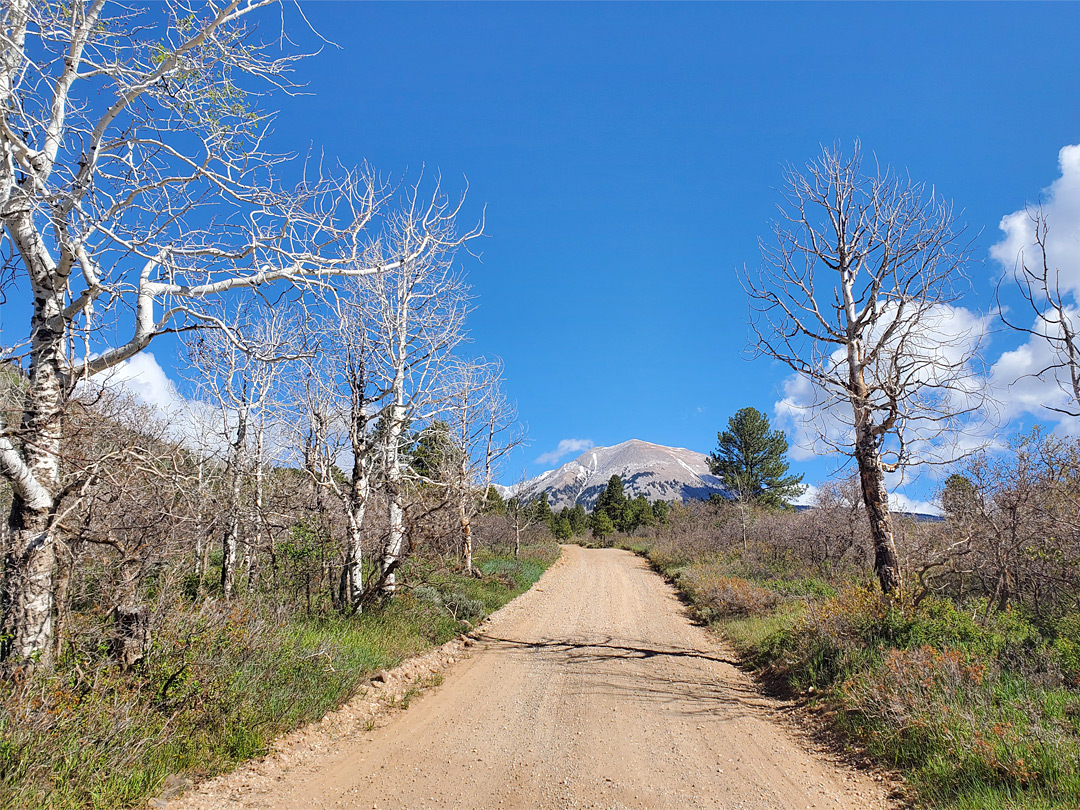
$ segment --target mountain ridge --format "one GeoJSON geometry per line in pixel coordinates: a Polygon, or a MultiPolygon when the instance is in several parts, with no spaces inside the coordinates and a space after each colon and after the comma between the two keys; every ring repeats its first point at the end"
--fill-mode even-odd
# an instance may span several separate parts
{"type": "Polygon", "coordinates": [[[512,494],[531,501],[546,491],[552,509],[557,510],[580,503],[590,510],[613,474],[622,477],[625,492],[629,498],[642,494],[650,501],[692,500],[708,498],[711,494],[729,495],[729,491],[720,479],[709,472],[707,454],[683,448],[670,447],[638,439],[631,439],[613,446],[590,448],[573,460],[537,476],[512,489],[512,494]]]}

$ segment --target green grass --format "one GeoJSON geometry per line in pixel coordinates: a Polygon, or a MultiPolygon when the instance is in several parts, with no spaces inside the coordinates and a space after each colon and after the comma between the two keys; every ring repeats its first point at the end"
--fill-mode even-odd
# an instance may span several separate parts
{"type": "Polygon", "coordinates": [[[658,570],[671,576],[699,616],[728,639],[745,662],[825,708],[835,728],[879,762],[901,772],[915,792],[918,807],[940,810],[1057,810],[1080,807],[1080,697],[1077,650],[1080,621],[1069,615],[1050,628],[1037,628],[1018,611],[988,612],[985,601],[962,605],[946,599],[928,599],[918,606],[890,604],[865,585],[788,577],[762,578],[738,588],[740,568],[717,555],[690,558],[671,548],[643,549],[658,570]],[[769,588],[779,600],[775,606],[763,609],[756,587],[769,588]]]}
{"type": "MultiPolygon", "coordinates": [[[[109,663],[100,642],[69,651],[54,674],[19,685],[0,683],[0,808],[110,808],[142,806],[172,773],[210,776],[267,751],[274,738],[339,706],[365,686],[370,675],[454,637],[464,629],[463,618],[473,623],[530,587],[559,554],[554,544],[524,549],[520,559],[480,554],[477,561],[484,578],[467,577],[418,560],[403,573],[408,587],[388,605],[359,616],[284,614],[274,605],[255,600],[217,610],[181,601],[168,607],[147,666],[137,674],[123,675],[109,663]]],[[[81,616],[85,636],[103,638],[104,619],[81,616]]],[[[423,684],[402,700],[407,704],[423,684]]]]}

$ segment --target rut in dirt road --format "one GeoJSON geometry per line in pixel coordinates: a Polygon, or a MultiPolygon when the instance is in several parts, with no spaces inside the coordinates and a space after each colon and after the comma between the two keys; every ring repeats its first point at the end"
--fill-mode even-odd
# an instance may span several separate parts
{"type": "Polygon", "coordinates": [[[691,622],[669,585],[630,552],[569,547],[535,587],[485,622],[477,652],[448,671],[445,683],[379,729],[367,732],[360,728],[316,744],[301,764],[286,768],[272,758],[211,782],[176,805],[187,808],[600,808],[843,808],[854,810],[889,807],[882,788],[869,777],[809,752],[777,714],[781,705],[761,695],[714,636],[691,622]]]}

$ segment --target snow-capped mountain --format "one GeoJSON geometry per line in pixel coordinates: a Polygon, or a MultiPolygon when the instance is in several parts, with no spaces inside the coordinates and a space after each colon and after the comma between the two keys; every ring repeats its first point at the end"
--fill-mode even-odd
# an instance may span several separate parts
{"type": "Polygon", "coordinates": [[[682,448],[669,447],[634,439],[609,447],[594,447],[574,460],[524,483],[517,490],[516,494],[527,500],[534,499],[545,490],[552,508],[558,510],[579,503],[591,510],[612,475],[620,475],[625,493],[631,498],[643,493],[650,502],[680,500],[705,499],[714,493],[727,495],[727,490],[720,479],[710,474],[705,454],[682,448]]]}

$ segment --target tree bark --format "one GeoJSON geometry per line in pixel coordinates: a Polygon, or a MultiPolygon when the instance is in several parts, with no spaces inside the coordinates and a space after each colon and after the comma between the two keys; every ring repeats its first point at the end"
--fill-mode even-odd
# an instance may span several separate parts
{"type": "Polygon", "coordinates": [[[29,272],[33,302],[29,380],[21,429],[24,462],[20,462],[10,442],[5,438],[3,465],[13,485],[13,498],[7,522],[10,544],[4,563],[4,615],[0,637],[0,658],[8,665],[30,669],[53,664],[56,558],[53,518],[60,485],[60,456],[65,388],[63,372],[64,344],[63,297],[67,277],[58,273],[27,212],[8,221],[8,230],[29,272]]]}
{"type": "Polygon", "coordinates": [[[470,517],[468,513],[468,502],[470,495],[468,488],[469,483],[468,476],[468,459],[463,448],[463,455],[459,470],[460,490],[458,500],[458,515],[462,546],[462,559],[464,571],[467,575],[473,575],[473,544],[470,517]]]}
{"type": "Polygon", "coordinates": [[[123,671],[130,671],[143,662],[150,648],[151,639],[149,610],[144,606],[135,606],[121,603],[113,611],[114,634],[110,644],[111,656],[120,666],[123,671]]]}
{"type": "Polygon", "coordinates": [[[404,511],[403,507],[404,485],[400,445],[405,426],[405,413],[404,394],[407,341],[406,327],[408,322],[408,309],[403,301],[398,317],[395,352],[395,373],[392,385],[392,401],[390,406],[386,440],[386,483],[389,530],[387,542],[380,564],[382,579],[381,593],[390,598],[396,592],[396,570],[405,551],[404,511]]]}
{"type": "Polygon", "coordinates": [[[350,488],[347,507],[348,532],[345,564],[342,571],[341,594],[341,605],[351,610],[359,612],[362,608],[364,593],[362,575],[362,529],[369,484],[368,476],[360,461],[355,461],[354,465],[353,478],[350,488]]]}
{"type": "Polygon", "coordinates": [[[874,550],[874,569],[883,592],[887,595],[900,595],[902,587],[901,571],[893,534],[879,446],[880,440],[874,433],[866,408],[856,405],[856,431],[855,455],[859,470],[862,493],[868,516],[874,550]]]}
{"type": "Polygon", "coordinates": [[[6,664],[31,670],[38,666],[48,667],[52,664],[53,644],[54,578],[56,567],[55,538],[47,528],[50,516],[30,508],[17,496],[12,505],[8,525],[11,541],[11,549],[4,562],[4,614],[3,632],[0,636],[0,651],[6,664]]]}
{"type": "Polygon", "coordinates": [[[235,578],[240,529],[240,518],[243,478],[245,467],[248,410],[246,406],[240,408],[237,415],[237,430],[236,439],[231,449],[229,469],[228,473],[230,500],[227,526],[222,538],[221,587],[223,598],[230,599],[235,589],[235,578]]]}

